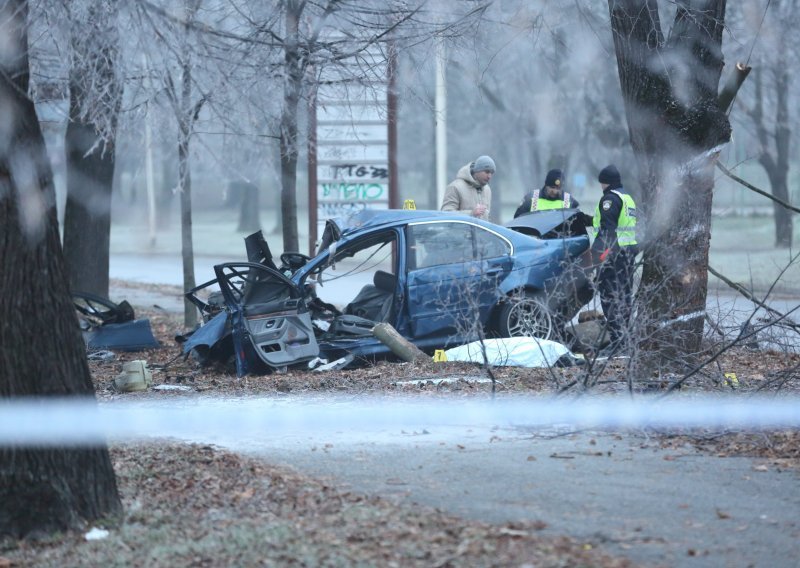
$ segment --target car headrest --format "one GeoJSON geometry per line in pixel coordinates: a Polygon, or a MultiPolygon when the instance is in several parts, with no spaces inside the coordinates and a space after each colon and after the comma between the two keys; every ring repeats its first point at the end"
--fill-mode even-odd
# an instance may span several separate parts
{"type": "Polygon", "coordinates": [[[373,283],[377,289],[384,291],[394,293],[396,286],[396,278],[394,275],[384,271],[379,270],[374,273],[373,283]]]}

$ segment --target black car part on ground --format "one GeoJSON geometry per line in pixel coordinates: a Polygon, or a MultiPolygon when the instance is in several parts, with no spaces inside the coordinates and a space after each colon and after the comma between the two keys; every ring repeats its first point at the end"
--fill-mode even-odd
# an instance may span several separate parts
{"type": "Polygon", "coordinates": [[[73,304],[80,317],[82,329],[88,329],[95,326],[116,323],[122,323],[134,320],[135,316],[132,306],[125,300],[117,304],[108,299],[95,294],[80,292],[73,292],[72,297],[73,304]]]}
{"type": "Polygon", "coordinates": [[[119,303],[115,303],[108,299],[98,295],[82,292],[74,292],[72,296],[73,302],[87,348],[91,351],[105,349],[114,349],[124,351],[136,351],[159,347],[159,343],[153,335],[148,319],[136,319],[132,306],[125,300],[119,303]]]}

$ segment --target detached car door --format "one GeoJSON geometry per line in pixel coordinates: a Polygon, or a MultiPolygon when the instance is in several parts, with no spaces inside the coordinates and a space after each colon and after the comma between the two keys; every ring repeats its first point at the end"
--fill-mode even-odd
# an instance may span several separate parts
{"type": "Polygon", "coordinates": [[[213,267],[230,316],[238,376],[242,376],[254,367],[265,366],[277,368],[309,360],[318,355],[319,349],[308,309],[303,294],[295,284],[278,271],[257,263],[242,262],[217,265],[213,267]]]}
{"type": "Polygon", "coordinates": [[[434,336],[455,337],[461,340],[474,338],[478,326],[484,326],[500,295],[498,284],[512,269],[511,244],[499,235],[469,221],[436,221],[409,224],[406,230],[407,253],[406,260],[407,303],[412,335],[416,339],[434,336]]]}

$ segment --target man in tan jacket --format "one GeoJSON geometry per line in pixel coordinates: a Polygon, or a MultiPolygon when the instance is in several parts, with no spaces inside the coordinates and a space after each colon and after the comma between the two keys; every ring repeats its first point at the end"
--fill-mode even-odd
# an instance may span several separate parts
{"type": "Polygon", "coordinates": [[[462,167],[458,172],[456,179],[447,186],[441,207],[441,211],[453,211],[476,217],[485,220],[489,219],[491,200],[491,189],[488,184],[495,171],[495,162],[491,157],[484,155],[479,157],[473,162],[462,167]]]}

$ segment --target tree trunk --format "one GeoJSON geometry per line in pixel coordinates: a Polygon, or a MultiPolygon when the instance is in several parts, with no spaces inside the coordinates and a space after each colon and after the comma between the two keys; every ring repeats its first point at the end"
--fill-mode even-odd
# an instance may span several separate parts
{"type": "MultiPolygon", "coordinates": [[[[792,247],[793,237],[793,213],[785,207],[778,203],[773,201],[773,208],[775,224],[775,246],[781,248],[788,248],[792,247]]],[[[788,179],[788,163],[786,168],[778,168],[774,171],[767,171],[770,180],[771,192],[774,197],[785,202],[789,202],[788,179]]]]}
{"type": "MultiPolygon", "coordinates": [[[[773,196],[786,202],[790,202],[788,188],[788,175],[790,164],[789,155],[791,140],[790,120],[788,102],[791,77],[785,57],[781,57],[776,68],[776,94],[775,139],[775,158],[773,171],[768,171],[773,196]]],[[[773,202],[775,221],[775,243],[776,247],[788,248],[792,246],[793,236],[793,228],[792,213],[787,209],[773,202]]]]}
{"type": "Polygon", "coordinates": [[[702,335],[707,288],[707,273],[712,195],[714,184],[713,168],[720,145],[730,140],[730,125],[724,112],[719,108],[717,94],[722,66],[721,43],[726,0],[679,1],[670,38],[666,41],[661,28],[657,0],[609,0],[611,24],[631,143],[637,160],[642,193],[639,205],[640,223],[645,224],[643,277],[639,293],[639,322],[644,323],[648,345],[655,350],[664,350],[666,356],[691,354],[699,351],[702,335]]]}
{"type": "MultiPolygon", "coordinates": [[[[26,31],[27,3],[22,0],[9,0],[0,5],[0,37],[5,38],[6,57],[0,60],[0,100],[5,110],[5,124],[0,135],[0,254],[4,268],[0,276],[0,398],[42,396],[93,396],[93,386],[85,356],[85,347],[75,318],[68,287],[57,222],[52,174],[33,103],[27,98],[29,74],[26,31]]],[[[3,447],[0,451],[0,535],[16,537],[76,527],[80,521],[90,521],[122,511],[114,474],[106,447],[79,448],[3,447]]]]}
{"type": "MultiPolygon", "coordinates": [[[[180,122],[178,148],[181,219],[182,254],[184,291],[187,292],[195,287],[194,261],[192,231],[192,210],[191,179],[189,161],[189,146],[192,120],[191,99],[191,68],[187,57],[183,63],[182,102],[182,114],[180,122]]],[[[184,300],[184,322],[186,327],[192,329],[198,324],[196,307],[187,300],[184,300]]]]}
{"type": "Polygon", "coordinates": [[[284,251],[299,251],[296,186],[298,151],[298,122],[297,113],[301,93],[304,64],[300,51],[298,26],[304,3],[294,0],[288,0],[286,10],[286,38],[284,44],[284,87],[280,134],[281,198],[281,215],[284,251]]]}
{"type": "Polygon", "coordinates": [[[64,253],[71,289],[94,293],[108,298],[111,201],[115,163],[115,144],[118,115],[121,103],[121,87],[116,79],[114,67],[118,50],[118,37],[116,31],[116,6],[96,2],[88,8],[85,18],[75,18],[71,44],[73,55],[69,79],[70,101],[70,118],[65,136],[67,183],[67,197],[64,219],[64,253]]]}
{"type": "Polygon", "coordinates": [[[158,189],[156,198],[157,208],[157,227],[162,230],[169,229],[172,225],[172,219],[174,204],[175,187],[177,186],[175,160],[175,155],[170,152],[161,152],[161,182],[158,189]]]}

